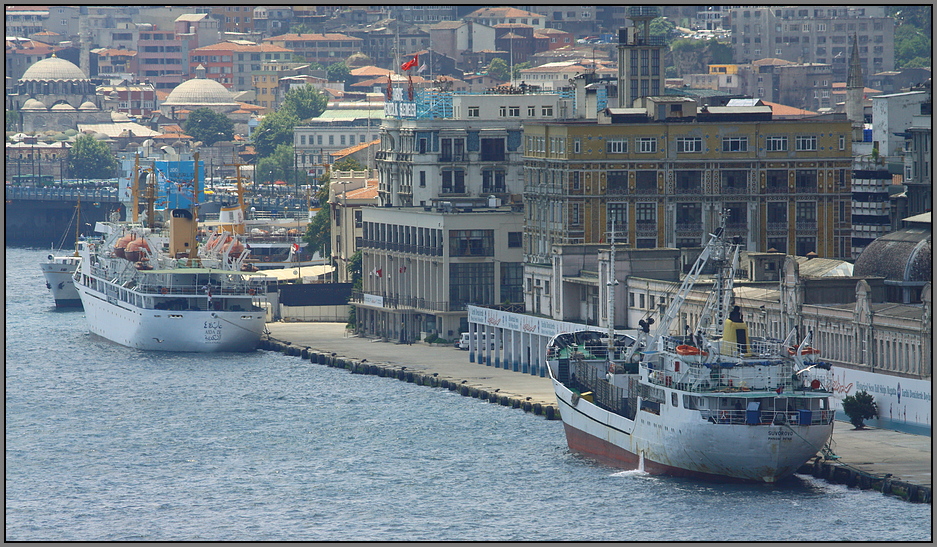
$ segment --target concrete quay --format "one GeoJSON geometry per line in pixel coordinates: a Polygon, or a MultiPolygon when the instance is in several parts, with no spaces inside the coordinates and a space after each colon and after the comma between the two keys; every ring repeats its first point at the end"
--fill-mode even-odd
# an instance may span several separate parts
{"type": "MultiPolygon", "coordinates": [[[[468,352],[449,346],[434,346],[421,343],[409,345],[355,336],[346,331],[344,323],[276,323],[267,323],[269,334],[262,342],[261,348],[299,356],[319,363],[348,369],[353,372],[384,376],[429,386],[445,388],[502,405],[517,408],[553,419],[559,419],[554,392],[548,378],[470,362],[468,352]]],[[[931,503],[932,437],[874,428],[855,430],[849,422],[835,421],[832,448],[836,458],[818,457],[803,466],[799,471],[832,482],[865,489],[873,489],[911,501],[931,503]]]]}

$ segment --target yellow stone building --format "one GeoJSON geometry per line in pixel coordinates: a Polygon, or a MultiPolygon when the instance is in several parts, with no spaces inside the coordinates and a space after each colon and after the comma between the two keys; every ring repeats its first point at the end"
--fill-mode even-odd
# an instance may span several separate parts
{"type": "Polygon", "coordinates": [[[616,242],[632,248],[700,247],[718,223],[720,212],[729,210],[728,233],[742,237],[747,251],[776,251],[803,256],[812,253],[829,258],[848,259],[850,255],[851,220],[850,216],[851,124],[843,117],[819,117],[791,120],[772,120],[771,107],[754,101],[748,106],[698,107],[692,99],[668,96],[640,98],[634,108],[607,108],[596,120],[529,122],[525,124],[525,255],[530,270],[542,269],[546,280],[554,244],[590,244],[607,242],[614,225],[616,242]]]}

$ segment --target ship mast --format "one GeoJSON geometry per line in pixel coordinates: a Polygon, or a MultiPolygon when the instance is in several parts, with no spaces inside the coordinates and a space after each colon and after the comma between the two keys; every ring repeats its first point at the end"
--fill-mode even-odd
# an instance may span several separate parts
{"type": "Polygon", "coordinates": [[[615,247],[615,225],[613,221],[609,239],[610,244],[609,265],[609,280],[607,281],[608,291],[608,315],[607,319],[608,335],[607,348],[608,354],[607,359],[610,364],[613,357],[615,342],[615,331],[614,327],[615,323],[615,304],[614,289],[618,282],[616,278],[615,268],[616,264],[615,247]]]}

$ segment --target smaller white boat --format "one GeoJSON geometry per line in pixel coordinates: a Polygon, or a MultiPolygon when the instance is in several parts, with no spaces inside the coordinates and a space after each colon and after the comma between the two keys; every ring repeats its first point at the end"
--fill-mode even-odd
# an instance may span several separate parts
{"type": "MultiPolygon", "coordinates": [[[[56,308],[80,308],[82,304],[78,293],[73,281],[72,277],[80,261],[77,251],[70,255],[50,253],[45,262],[39,264],[46,282],[46,287],[51,291],[56,308]]],[[[75,246],[77,247],[80,218],[80,198],[73,215],[75,230],[75,246]]],[[[67,228],[60,243],[60,247],[69,233],[67,228]]]]}
{"type": "Polygon", "coordinates": [[[80,261],[79,256],[69,255],[57,256],[49,253],[47,262],[39,263],[46,282],[46,287],[50,290],[57,308],[80,308],[82,304],[77,290],[74,284],[72,277],[80,261]]]}

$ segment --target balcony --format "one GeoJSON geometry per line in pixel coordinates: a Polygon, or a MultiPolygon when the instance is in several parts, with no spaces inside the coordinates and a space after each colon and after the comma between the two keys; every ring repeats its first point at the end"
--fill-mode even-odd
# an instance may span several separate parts
{"type": "Polygon", "coordinates": [[[640,222],[636,222],[636,227],[635,231],[637,236],[656,236],[658,231],[657,225],[656,221],[647,222],[638,221],[640,222]]]}
{"type": "Polygon", "coordinates": [[[697,185],[677,185],[675,188],[674,193],[680,195],[687,195],[691,194],[694,195],[698,195],[702,193],[701,186],[697,185]]]}
{"type": "Polygon", "coordinates": [[[785,194],[789,192],[788,188],[786,184],[780,184],[776,185],[772,184],[768,184],[765,190],[765,193],[770,194],[785,194]]]}
{"type": "Polygon", "coordinates": [[[749,192],[747,186],[734,186],[726,185],[722,187],[722,194],[727,195],[732,195],[745,194],[749,192]]]}
{"type": "Polygon", "coordinates": [[[816,220],[797,220],[795,223],[795,228],[798,233],[816,233],[818,225],[816,220]]]}
{"type": "Polygon", "coordinates": [[[703,231],[703,225],[701,221],[699,222],[677,222],[674,229],[676,233],[685,234],[697,234],[703,231]]]}

